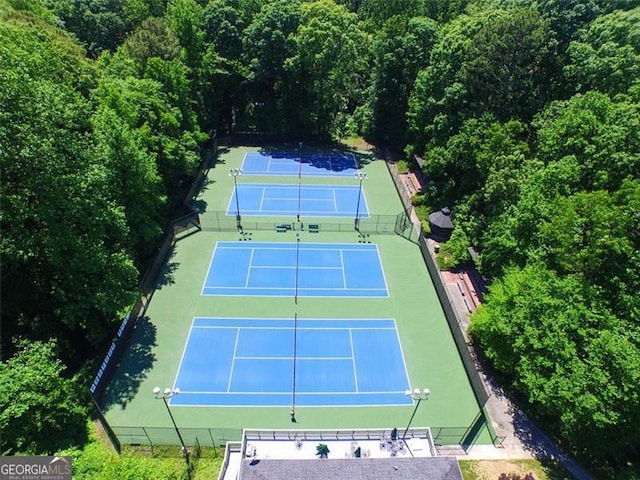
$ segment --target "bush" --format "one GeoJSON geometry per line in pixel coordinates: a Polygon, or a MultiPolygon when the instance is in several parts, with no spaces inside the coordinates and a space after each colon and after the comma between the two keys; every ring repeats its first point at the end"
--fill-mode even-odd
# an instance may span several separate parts
{"type": "Polygon", "coordinates": [[[450,239],[446,242],[441,244],[439,251],[436,257],[437,262],[440,269],[445,270],[450,269],[463,264],[469,263],[471,260],[468,250],[469,244],[469,240],[465,233],[461,228],[457,227],[454,230],[450,239]]]}

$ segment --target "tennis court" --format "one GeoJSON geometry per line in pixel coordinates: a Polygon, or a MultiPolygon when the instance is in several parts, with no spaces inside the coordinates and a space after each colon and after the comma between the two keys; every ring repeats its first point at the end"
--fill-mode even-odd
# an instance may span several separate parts
{"type": "Polygon", "coordinates": [[[227,242],[217,242],[207,273],[202,295],[255,296],[344,297],[388,297],[388,291],[377,246],[373,244],[290,243],[274,242],[265,243],[227,242]]]}
{"type": "Polygon", "coordinates": [[[271,153],[248,152],[245,156],[242,165],[243,174],[248,175],[311,176],[344,176],[353,177],[357,171],[357,163],[353,155],[346,153],[271,153]]]}
{"type": "Polygon", "coordinates": [[[196,406],[289,406],[293,403],[300,406],[342,406],[411,405],[413,400],[403,393],[410,385],[394,319],[308,319],[194,318],[174,386],[180,389],[180,394],[171,398],[171,405],[196,406]]]}
{"type": "Polygon", "coordinates": [[[364,192],[356,185],[350,186],[328,185],[258,184],[238,184],[232,194],[226,211],[226,215],[235,215],[238,207],[242,215],[273,216],[300,215],[310,217],[335,217],[350,218],[355,217],[357,213],[360,218],[369,218],[369,213],[364,192]]]}
{"type": "MultiPolygon", "coordinates": [[[[125,348],[99,405],[122,444],[179,444],[174,426],[162,403],[152,395],[154,388],[179,387],[183,392],[171,397],[170,410],[187,444],[224,445],[228,440],[240,440],[243,428],[290,429],[359,429],[404,426],[413,415],[413,425],[435,427],[436,441],[448,445],[464,434],[477,418],[479,407],[419,248],[393,232],[371,234],[370,243],[360,243],[352,218],[324,218],[314,221],[303,217],[304,229],[298,230],[294,214],[277,217],[246,216],[245,230],[251,237],[241,240],[232,217],[225,215],[235,184],[290,184],[294,186],[358,186],[353,176],[318,176],[300,180],[297,176],[229,177],[229,169],[240,169],[248,153],[273,151],[252,145],[225,147],[192,206],[200,212],[203,230],[179,236],[159,274],[157,287],[125,348]],[[403,395],[407,387],[429,387],[434,395],[416,410],[416,401],[403,395]],[[295,401],[297,424],[292,424],[289,413],[295,401]],[[318,233],[312,232],[308,224],[321,224],[318,233]],[[279,224],[291,224],[291,229],[277,230],[279,224]],[[292,353],[294,335],[297,340],[296,356],[292,353]]],[[[395,218],[404,208],[384,160],[351,152],[356,157],[359,169],[369,177],[362,185],[370,222],[380,215],[395,218]]],[[[239,199],[241,215],[249,197],[240,191],[239,199]]],[[[491,443],[488,434],[481,440],[491,443]]]]}

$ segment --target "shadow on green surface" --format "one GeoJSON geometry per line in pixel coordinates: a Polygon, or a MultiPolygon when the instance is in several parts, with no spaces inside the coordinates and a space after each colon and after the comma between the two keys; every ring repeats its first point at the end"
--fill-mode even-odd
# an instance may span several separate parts
{"type": "Polygon", "coordinates": [[[110,383],[101,402],[104,411],[116,406],[124,410],[137,393],[141,382],[145,379],[155,360],[155,355],[151,351],[156,345],[156,327],[149,321],[148,317],[143,317],[138,320],[136,328],[126,353],[118,366],[116,373],[110,383]]]}

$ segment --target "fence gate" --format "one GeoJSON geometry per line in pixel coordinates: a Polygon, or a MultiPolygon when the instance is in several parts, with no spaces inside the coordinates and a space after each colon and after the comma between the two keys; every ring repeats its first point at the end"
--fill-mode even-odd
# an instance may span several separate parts
{"type": "Polygon", "coordinates": [[[412,235],[414,226],[409,216],[404,212],[397,215],[395,225],[394,232],[398,235],[411,241],[414,235],[412,235]]]}

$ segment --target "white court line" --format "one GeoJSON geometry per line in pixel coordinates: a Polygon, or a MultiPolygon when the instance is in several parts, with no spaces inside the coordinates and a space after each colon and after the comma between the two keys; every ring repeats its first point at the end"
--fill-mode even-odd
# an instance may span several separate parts
{"type": "MultiPolygon", "coordinates": [[[[288,201],[293,201],[297,199],[293,198],[287,197],[267,196],[266,195],[262,198],[267,200],[288,201]]],[[[331,202],[336,203],[334,202],[336,201],[329,198],[319,198],[321,197],[315,198],[306,197],[301,200],[308,201],[321,202],[325,202],[329,203],[331,202]]],[[[261,206],[262,208],[262,203],[261,206]]]]}
{"type": "Polygon", "coordinates": [[[267,187],[262,187],[262,191],[260,201],[259,208],[259,212],[262,212],[265,198],[266,188],[267,187]]]}
{"type": "MultiPolygon", "coordinates": [[[[223,395],[227,394],[234,395],[291,395],[291,391],[268,392],[258,391],[235,391],[231,392],[217,391],[181,391],[181,394],[223,395]]],[[[369,391],[365,392],[345,391],[311,392],[300,392],[300,395],[360,395],[364,396],[369,395],[384,395],[389,394],[396,395],[400,394],[405,395],[405,390],[401,391],[369,391]]],[[[368,404],[364,405],[348,404],[346,405],[316,405],[319,407],[344,406],[360,407],[361,406],[377,406],[368,404]]],[[[240,407],[245,405],[223,405],[225,406],[240,407]]],[[[199,406],[220,406],[218,405],[196,405],[199,406]]],[[[282,407],[284,405],[267,405],[270,406],[282,407]]],[[[386,403],[379,406],[389,406],[386,403]]],[[[315,405],[311,406],[305,405],[305,407],[315,407],[315,405]]],[[[407,403],[403,404],[397,404],[400,405],[410,405],[407,403]]],[[[248,405],[254,407],[257,405],[248,405]]]]}
{"type": "MultiPolygon", "coordinates": [[[[256,360],[260,361],[265,360],[293,360],[294,356],[275,357],[277,356],[264,356],[260,357],[254,356],[238,356],[234,359],[251,360],[256,360]]],[[[331,360],[335,361],[350,360],[354,357],[303,357],[296,355],[295,360],[307,360],[320,361],[331,360]]]]}
{"type": "MultiPolygon", "coordinates": [[[[242,288],[241,291],[245,293],[247,297],[258,297],[262,298],[281,297],[293,297],[293,287],[285,288],[279,288],[255,287],[251,289],[246,289],[242,288]],[[270,290],[274,293],[259,293],[263,290],[270,290]],[[258,293],[251,291],[256,290],[258,293]]],[[[342,292],[346,289],[332,288],[334,289],[305,289],[302,291],[299,290],[300,295],[306,298],[331,298],[342,299],[346,298],[353,299],[370,299],[388,298],[390,295],[380,295],[375,291],[368,295],[321,294],[315,295],[307,295],[305,290],[315,291],[316,290],[328,290],[331,292],[342,292]]],[[[203,295],[207,296],[237,296],[231,291],[222,291],[222,287],[220,288],[211,288],[208,290],[221,290],[212,293],[208,292],[203,295]]],[[[225,290],[236,290],[241,287],[224,287],[225,290]]],[[[357,290],[370,291],[366,289],[359,289],[357,290]]],[[[242,297],[242,293],[237,295],[242,297]]]]}
{"type": "Polygon", "coordinates": [[[191,335],[193,331],[193,325],[195,321],[195,316],[192,320],[191,326],[186,340],[184,346],[183,350],[178,367],[178,368],[174,377],[173,388],[175,391],[175,388],[179,388],[179,385],[176,384],[178,377],[180,373],[189,342],[191,335]]]}
{"type": "MultiPolygon", "coordinates": [[[[232,329],[261,330],[291,330],[294,328],[289,326],[251,327],[228,326],[224,326],[195,326],[194,329],[232,329]]],[[[374,331],[383,330],[395,330],[395,327],[298,327],[297,330],[317,330],[321,331],[328,330],[376,330],[374,331]]]]}
{"type": "MultiPolygon", "coordinates": [[[[278,265],[256,265],[250,267],[253,269],[262,269],[260,268],[269,269],[296,269],[295,265],[288,266],[278,265]]],[[[326,267],[304,266],[300,266],[297,268],[301,269],[312,270],[335,270],[342,269],[342,266],[330,267],[326,267]]],[[[311,287],[305,287],[308,288],[313,288],[311,287]]],[[[276,286],[272,288],[277,288],[276,286]]]]}
{"type": "MultiPolygon", "coordinates": [[[[273,210],[248,210],[246,209],[240,213],[245,217],[255,216],[262,217],[278,217],[297,216],[297,209],[295,210],[290,209],[288,210],[283,209],[273,210]]],[[[338,218],[342,219],[353,218],[353,212],[337,212],[325,211],[301,210],[301,216],[312,218],[316,218],[329,219],[338,218]]],[[[230,214],[226,216],[228,217],[234,216],[230,214]]],[[[369,218],[362,215],[361,218],[369,218]]]]}
{"type": "MultiPolygon", "coordinates": [[[[230,250],[236,249],[241,250],[251,248],[269,250],[275,249],[278,250],[287,249],[296,250],[296,242],[256,242],[253,244],[238,242],[222,241],[216,243],[220,244],[219,249],[230,250]]],[[[356,244],[334,243],[317,243],[310,242],[300,244],[300,249],[324,251],[327,250],[364,251],[370,251],[377,250],[377,244],[356,244]]]]}
{"type": "MultiPolygon", "coordinates": [[[[298,290],[338,291],[336,290],[370,291],[387,291],[382,288],[359,288],[353,287],[346,289],[347,288],[331,287],[299,287],[298,290]]],[[[227,290],[290,290],[294,287],[270,287],[266,286],[260,287],[247,287],[225,286],[219,287],[207,287],[207,289],[222,290],[222,289],[227,290]]],[[[345,298],[345,295],[340,295],[331,298],[345,298]]],[[[371,298],[369,297],[358,297],[361,298],[371,298]]],[[[348,298],[357,298],[349,296],[348,298]]],[[[381,297],[373,297],[377,299],[381,297]]]]}
{"type": "Polygon", "coordinates": [[[211,287],[207,287],[207,283],[208,277],[211,271],[213,260],[215,258],[215,254],[219,244],[220,243],[216,242],[211,257],[205,276],[203,285],[200,292],[201,296],[206,294],[204,293],[205,289],[211,287]]]}
{"type": "Polygon", "coordinates": [[[337,190],[333,189],[333,212],[336,213],[338,212],[337,206],[337,202],[336,191],[337,190]]]}
{"type": "Polygon", "coordinates": [[[346,274],[344,264],[343,250],[340,250],[340,256],[342,273],[343,285],[343,289],[345,289],[347,288],[346,283],[346,274]]]}
{"type": "MultiPolygon", "coordinates": [[[[253,269],[295,269],[295,265],[288,266],[282,265],[258,265],[250,267],[253,269]]],[[[268,287],[271,288],[285,288],[283,287],[268,287]]],[[[256,287],[251,287],[254,288],[256,287]]]]}
{"type": "Polygon", "coordinates": [[[381,258],[379,249],[377,244],[374,244],[376,252],[378,256],[378,260],[383,278],[384,282],[385,290],[389,293],[388,283],[387,282],[385,272],[383,265],[382,258],[381,258]]]}
{"type": "Polygon", "coordinates": [[[249,279],[252,267],[252,263],[255,250],[256,249],[251,249],[247,272],[246,271],[245,287],[243,288],[252,288],[250,287],[249,286],[249,279]]]}
{"type": "Polygon", "coordinates": [[[354,384],[356,391],[356,393],[359,393],[358,380],[356,362],[354,347],[353,342],[352,330],[349,327],[349,337],[352,355],[351,356],[353,368],[354,378],[354,384]]]}
{"type": "Polygon", "coordinates": [[[404,368],[405,377],[407,382],[407,389],[409,389],[411,384],[411,383],[409,379],[409,375],[407,369],[407,364],[403,350],[402,344],[397,327],[397,323],[395,319],[393,319],[393,322],[395,326],[394,331],[395,329],[397,342],[398,343],[403,364],[404,368]]]}
{"type": "Polygon", "coordinates": [[[227,392],[231,392],[231,382],[233,377],[233,373],[236,355],[238,344],[240,329],[241,328],[237,328],[233,354],[232,356],[231,367],[229,372],[229,376],[227,388],[227,392]]]}

